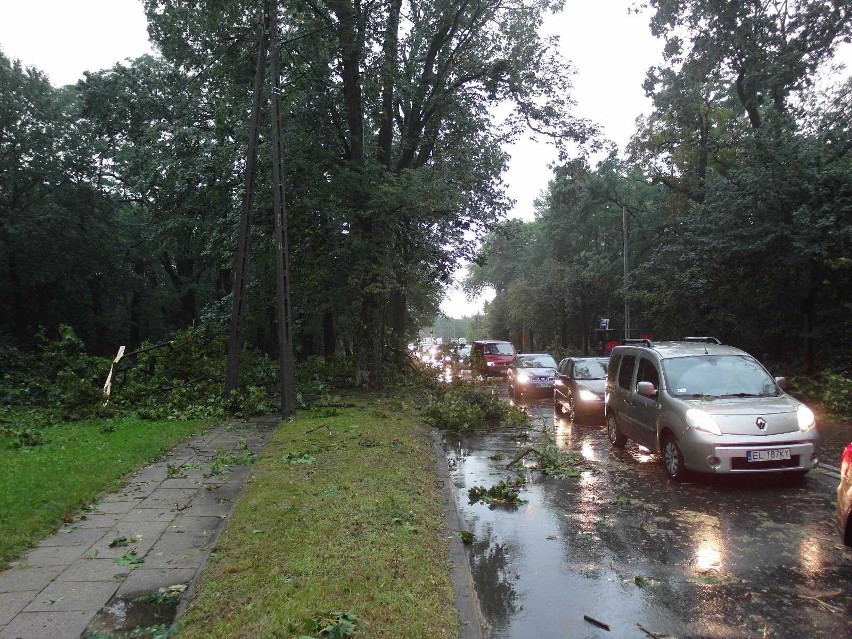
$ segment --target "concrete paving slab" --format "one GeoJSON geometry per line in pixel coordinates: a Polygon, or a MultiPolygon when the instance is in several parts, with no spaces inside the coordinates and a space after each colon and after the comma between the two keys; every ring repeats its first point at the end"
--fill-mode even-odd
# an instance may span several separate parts
{"type": "Polygon", "coordinates": [[[143,467],[131,475],[130,479],[132,483],[151,483],[157,486],[161,482],[169,477],[167,467],[164,463],[159,465],[143,467]]]}
{"type": "Polygon", "coordinates": [[[34,599],[24,610],[24,612],[43,612],[98,611],[109,598],[113,596],[120,585],[116,582],[53,582],[42,591],[34,599]]]}
{"type": "Polygon", "coordinates": [[[224,523],[224,519],[220,517],[200,516],[191,516],[184,514],[180,514],[172,523],[169,527],[170,531],[193,535],[199,534],[203,532],[218,532],[224,523]]]}
{"type": "Polygon", "coordinates": [[[160,486],[160,482],[145,481],[140,482],[135,482],[127,485],[122,493],[127,498],[134,499],[139,498],[143,499],[151,494],[160,486]]]}
{"type": "Polygon", "coordinates": [[[167,588],[174,585],[183,584],[189,584],[194,578],[197,572],[197,568],[141,568],[133,571],[121,585],[116,593],[117,597],[131,598],[143,594],[155,592],[162,588],[167,588]]]}
{"type": "Polygon", "coordinates": [[[129,566],[123,566],[116,563],[114,559],[104,558],[102,559],[91,559],[76,562],[63,571],[56,577],[56,581],[63,582],[123,581],[132,570],[129,566]]]}
{"type": "Polygon", "coordinates": [[[75,519],[74,524],[79,528],[110,528],[122,517],[122,513],[86,513],[75,519]]]}
{"type": "Polygon", "coordinates": [[[163,509],[176,512],[187,506],[190,501],[198,492],[198,487],[176,489],[168,488],[160,488],[151,495],[143,500],[138,506],[139,509],[163,509]]]}
{"type": "Polygon", "coordinates": [[[199,472],[193,472],[192,474],[185,477],[178,477],[164,480],[160,485],[158,489],[182,489],[197,490],[203,485],[204,479],[203,473],[199,472]]]}
{"type": "Polygon", "coordinates": [[[181,514],[193,517],[216,517],[223,519],[228,517],[233,507],[233,503],[228,499],[219,503],[191,504],[181,511],[181,514]]]}
{"type": "Polygon", "coordinates": [[[162,534],[171,524],[167,521],[127,521],[123,520],[118,523],[99,541],[90,548],[90,552],[94,554],[94,558],[110,558],[114,559],[123,555],[131,549],[135,549],[140,555],[148,551],[162,534]]]}
{"type": "Polygon", "coordinates": [[[112,501],[105,500],[98,503],[96,507],[91,512],[93,515],[116,514],[122,515],[136,508],[142,507],[140,505],[146,498],[137,498],[129,499],[125,498],[112,501]]]}
{"type": "Polygon", "coordinates": [[[18,614],[0,633],[0,639],[79,639],[95,612],[83,611],[72,611],[70,612],[47,612],[25,613],[18,614]]]}
{"type": "Polygon", "coordinates": [[[0,573],[0,593],[19,592],[32,591],[39,592],[58,576],[65,568],[62,566],[52,566],[50,567],[29,567],[13,568],[0,573]]]}
{"type": "Polygon", "coordinates": [[[38,547],[26,552],[18,563],[23,566],[39,567],[58,566],[67,566],[83,556],[88,549],[88,546],[80,545],[70,545],[68,546],[52,546],[38,547]]]}
{"type": "Polygon", "coordinates": [[[75,524],[63,527],[58,533],[42,541],[39,545],[44,547],[55,546],[83,546],[90,547],[104,536],[108,529],[104,528],[83,528],[75,524]]]}
{"type": "Polygon", "coordinates": [[[145,565],[149,568],[191,568],[196,569],[200,567],[206,559],[209,550],[192,547],[190,538],[190,543],[185,547],[178,549],[172,546],[157,551],[153,551],[146,556],[145,565]]]}
{"type": "Polygon", "coordinates": [[[124,516],[121,521],[126,522],[170,522],[174,517],[176,513],[168,509],[135,509],[124,516]]]}
{"type": "Polygon", "coordinates": [[[34,599],[38,595],[38,591],[25,591],[21,592],[0,593],[0,628],[6,625],[34,599]]]}

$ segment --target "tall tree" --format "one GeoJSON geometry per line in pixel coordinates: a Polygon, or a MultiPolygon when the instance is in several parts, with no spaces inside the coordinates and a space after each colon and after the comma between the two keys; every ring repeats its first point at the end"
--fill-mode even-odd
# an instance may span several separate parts
{"type": "MultiPolygon", "coordinates": [[[[559,6],[546,0],[506,3],[493,0],[440,0],[379,3],[356,0],[300,1],[290,2],[282,17],[286,88],[293,136],[303,142],[287,161],[291,167],[305,164],[297,155],[315,156],[313,173],[325,179],[314,209],[294,212],[294,252],[303,228],[318,214],[336,222],[331,251],[346,265],[345,284],[358,379],[373,386],[381,385],[387,345],[398,347],[406,337],[410,295],[424,286],[435,288],[447,278],[456,257],[470,251],[468,232],[490,225],[507,206],[498,178],[507,161],[499,146],[528,124],[562,142],[590,135],[588,124],[571,119],[568,66],[556,57],[553,42],[544,42],[535,33],[544,12],[559,6]],[[508,102],[515,107],[504,128],[496,127],[488,106],[508,102]]],[[[225,59],[237,57],[221,43],[238,43],[253,10],[249,3],[231,3],[227,11],[233,21],[228,27],[208,16],[215,3],[198,1],[146,0],[152,33],[167,56],[188,68],[223,67],[225,59]]]]}

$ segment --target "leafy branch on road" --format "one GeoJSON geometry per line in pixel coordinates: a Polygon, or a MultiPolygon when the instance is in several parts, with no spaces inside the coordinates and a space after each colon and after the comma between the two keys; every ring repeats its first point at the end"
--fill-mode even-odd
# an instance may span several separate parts
{"type": "Polygon", "coordinates": [[[541,438],[539,446],[524,446],[513,459],[507,464],[507,468],[511,468],[526,458],[531,456],[536,458],[534,469],[554,477],[575,478],[580,476],[580,467],[589,466],[590,462],[583,457],[578,451],[560,449],[556,442],[553,430],[544,425],[540,430],[541,438]]]}

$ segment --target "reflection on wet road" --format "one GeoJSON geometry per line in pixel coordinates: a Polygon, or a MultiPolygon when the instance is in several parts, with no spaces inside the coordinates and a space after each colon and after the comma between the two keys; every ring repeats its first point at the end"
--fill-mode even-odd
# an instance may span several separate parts
{"type": "Polygon", "coordinates": [[[549,400],[525,404],[533,419],[531,430],[443,435],[463,524],[475,537],[468,554],[480,604],[492,637],[511,639],[552,637],[583,638],[664,636],[724,639],[757,638],[835,638],[852,636],[852,553],[840,544],[834,527],[832,495],[827,487],[812,476],[798,483],[771,476],[725,480],[714,478],[683,484],[669,482],[657,457],[630,443],[624,450],[611,449],[601,425],[578,425],[555,417],[549,400]],[[578,479],[553,478],[522,467],[506,468],[522,446],[534,446],[542,428],[554,429],[559,447],[579,451],[586,461],[578,479]],[[520,495],[527,503],[511,507],[471,503],[466,494],[471,486],[487,486],[522,475],[527,481],[520,495]],[[584,614],[610,626],[610,632],[584,620],[584,614]]]}

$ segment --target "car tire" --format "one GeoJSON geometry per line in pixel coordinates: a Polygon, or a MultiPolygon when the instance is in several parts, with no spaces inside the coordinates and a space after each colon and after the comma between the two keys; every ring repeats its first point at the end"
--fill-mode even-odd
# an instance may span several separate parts
{"type": "Polygon", "coordinates": [[[569,398],[568,404],[567,415],[569,420],[573,423],[576,419],[577,413],[574,401],[573,394],[569,398]]]}
{"type": "Polygon", "coordinates": [[[663,438],[662,449],[662,454],[664,467],[667,475],[673,481],[680,482],[686,479],[688,472],[685,466],[683,456],[676,439],[673,435],[668,434],[663,438]]]}
{"type": "Polygon", "coordinates": [[[627,437],[619,430],[616,416],[614,412],[610,412],[607,416],[607,435],[612,445],[617,448],[623,448],[627,441],[627,437]]]}

